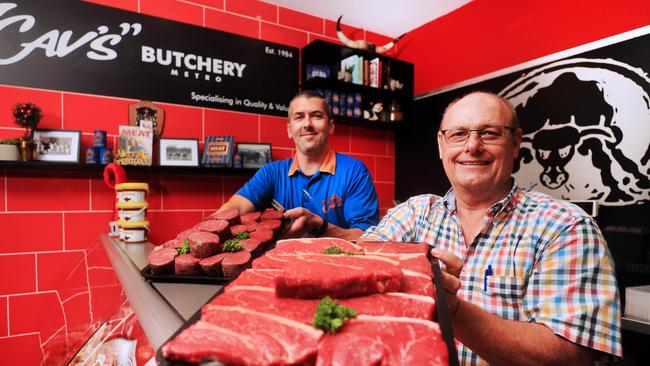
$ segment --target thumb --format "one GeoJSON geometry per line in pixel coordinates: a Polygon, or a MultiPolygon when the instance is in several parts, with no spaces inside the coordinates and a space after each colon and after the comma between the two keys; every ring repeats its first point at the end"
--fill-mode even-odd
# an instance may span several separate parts
{"type": "Polygon", "coordinates": [[[462,269],[463,265],[462,261],[456,256],[453,253],[444,251],[438,248],[431,249],[431,254],[435,257],[439,259],[445,266],[445,271],[450,274],[454,275],[455,277],[459,277],[462,269]]]}

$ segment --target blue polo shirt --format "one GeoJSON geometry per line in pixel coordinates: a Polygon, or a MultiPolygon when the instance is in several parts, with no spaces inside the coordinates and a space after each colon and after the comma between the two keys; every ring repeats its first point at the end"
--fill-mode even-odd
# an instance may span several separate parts
{"type": "Polygon", "coordinates": [[[301,172],[294,158],[271,162],[262,167],[236,194],[243,196],[253,203],[258,211],[271,207],[271,202],[273,198],[287,210],[298,207],[303,207],[314,213],[319,215],[335,225],[346,229],[357,228],[364,230],[378,222],[378,198],[369,172],[362,162],[351,157],[330,150],[318,172],[311,176],[307,176],[301,172]]]}

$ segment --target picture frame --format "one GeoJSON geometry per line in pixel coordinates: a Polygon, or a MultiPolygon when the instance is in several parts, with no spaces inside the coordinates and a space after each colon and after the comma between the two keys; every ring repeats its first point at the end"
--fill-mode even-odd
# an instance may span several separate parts
{"type": "Polygon", "coordinates": [[[34,154],[34,160],[54,162],[61,162],[80,163],[81,135],[81,131],[75,130],[34,130],[34,141],[36,144],[36,150],[34,154]]]}
{"type": "Polygon", "coordinates": [[[260,168],[264,165],[272,161],[272,149],[270,143],[247,143],[244,142],[236,144],[237,152],[241,158],[243,168],[260,168]]]}
{"type": "Polygon", "coordinates": [[[188,166],[199,167],[199,150],[198,139],[166,138],[161,138],[159,141],[159,164],[162,166],[188,166]]]}

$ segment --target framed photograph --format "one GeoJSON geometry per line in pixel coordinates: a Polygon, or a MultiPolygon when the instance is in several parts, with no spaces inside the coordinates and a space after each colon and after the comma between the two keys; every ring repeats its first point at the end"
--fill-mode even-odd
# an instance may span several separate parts
{"type": "Polygon", "coordinates": [[[81,142],[81,132],[69,130],[36,130],[34,133],[34,140],[37,145],[34,159],[43,161],[79,163],[81,142]]]}
{"type": "Polygon", "coordinates": [[[242,161],[242,168],[260,168],[267,163],[272,161],[271,144],[263,143],[237,143],[237,151],[242,161]]]}
{"type": "Polygon", "coordinates": [[[161,138],[159,151],[160,153],[160,157],[159,161],[161,166],[198,166],[199,162],[198,153],[199,155],[198,143],[198,139],[161,138]]]}

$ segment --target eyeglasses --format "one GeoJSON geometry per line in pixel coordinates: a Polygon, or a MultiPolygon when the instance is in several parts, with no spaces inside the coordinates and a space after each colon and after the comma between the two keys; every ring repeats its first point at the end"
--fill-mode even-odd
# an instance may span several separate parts
{"type": "Polygon", "coordinates": [[[485,144],[497,144],[503,141],[508,131],[514,131],[514,128],[505,126],[486,126],[476,129],[448,129],[440,130],[444,137],[446,143],[452,146],[460,146],[465,144],[469,138],[471,132],[477,132],[481,142],[485,144]]]}

